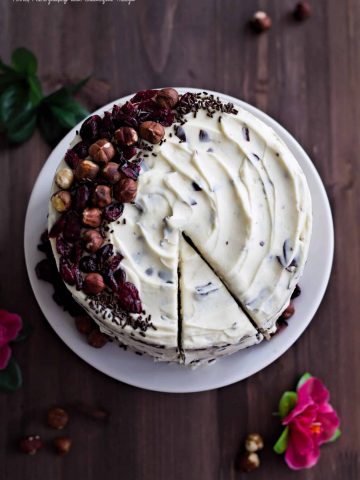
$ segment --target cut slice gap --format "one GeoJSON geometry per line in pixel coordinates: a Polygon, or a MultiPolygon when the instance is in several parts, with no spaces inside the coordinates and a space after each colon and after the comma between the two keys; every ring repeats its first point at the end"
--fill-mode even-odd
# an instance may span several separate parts
{"type": "Polygon", "coordinates": [[[189,236],[183,231],[182,235],[184,239],[193,249],[197,254],[215,275],[224,286],[227,291],[232,298],[252,325],[259,333],[263,333],[259,328],[238,299],[229,288],[227,284],[220,274],[216,271],[208,260],[204,258],[204,257],[200,251],[189,236]]]}
{"type": "MultiPolygon", "coordinates": [[[[183,321],[182,320],[181,297],[181,290],[180,286],[181,280],[181,270],[180,253],[180,249],[179,252],[178,260],[177,277],[177,299],[178,321],[178,347],[180,363],[184,363],[185,362],[184,353],[182,347],[182,325],[183,321]]],[[[181,242],[181,238],[180,236],[180,240],[181,242]]]]}
{"type": "Polygon", "coordinates": [[[227,355],[260,342],[264,338],[252,324],[237,303],[221,280],[207,263],[184,237],[180,237],[180,257],[179,266],[181,273],[179,280],[180,301],[180,318],[181,330],[180,345],[184,363],[192,366],[202,363],[210,363],[220,356],[227,355]]]}

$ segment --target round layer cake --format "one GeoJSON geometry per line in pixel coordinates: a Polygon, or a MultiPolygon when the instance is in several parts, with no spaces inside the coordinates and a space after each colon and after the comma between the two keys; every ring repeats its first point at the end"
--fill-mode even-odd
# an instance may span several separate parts
{"type": "Polygon", "coordinates": [[[98,324],[103,332],[115,338],[120,344],[140,353],[146,353],[158,360],[192,365],[208,362],[271,338],[277,327],[277,320],[286,308],[306,263],[312,227],[311,198],[305,176],[290,150],[272,129],[247,111],[206,93],[183,93],[170,89],[140,91],[129,101],[115,106],[102,117],[94,115],[86,120],[61,161],[54,180],[49,210],[49,234],[60,274],[74,298],[98,324]]]}

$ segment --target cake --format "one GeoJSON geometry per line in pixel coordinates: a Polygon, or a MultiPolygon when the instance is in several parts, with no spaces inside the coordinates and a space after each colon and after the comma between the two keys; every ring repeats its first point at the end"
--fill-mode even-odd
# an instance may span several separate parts
{"type": "Polygon", "coordinates": [[[204,92],[179,94],[173,88],[141,91],[122,105],[116,105],[102,116],[94,115],[86,120],[61,160],[54,179],[49,206],[48,230],[55,259],[61,276],[74,298],[98,324],[101,330],[125,347],[158,360],[189,365],[212,362],[217,358],[270,339],[277,329],[277,321],[286,308],[305,266],[311,236],[312,220],[310,192],[303,172],[290,150],[271,128],[246,110],[204,92]]]}

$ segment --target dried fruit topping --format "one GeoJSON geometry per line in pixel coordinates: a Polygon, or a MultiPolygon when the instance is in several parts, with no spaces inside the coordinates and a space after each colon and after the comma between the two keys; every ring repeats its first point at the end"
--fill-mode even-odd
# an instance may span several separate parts
{"type": "Polygon", "coordinates": [[[92,196],[92,200],[93,204],[101,208],[103,208],[111,204],[112,200],[111,192],[111,188],[109,186],[103,185],[97,185],[94,190],[92,196]]]}
{"type": "Polygon", "coordinates": [[[72,244],[65,240],[62,234],[59,234],[56,238],[56,249],[58,254],[64,256],[69,256],[72,250],[73,246],[72,244]]]}
{"type": "Polygon", "coordinates": [[[102,138],[90,146],[89,151],[89,155],[93,158],[95,162],[102,164],[106,164],[113,159],[116,153],[115,149],[112,143],[107,139],[102,138]]]}
{"type": "Polygon", "coordinates": [[[184,115],[190,112],[194,107],[196,103],[196,95],[190,92],[188,92],[181,96],[176,109],[179,114],[184,115]]]}
{"type": "Polygon", "coordinates": [[[117,292],[117,291],[119,287],[114,275],[113,271],[108,267],[102,270],[103,277],[106,284],[106,285],[110,287],[113,292],[117,292]]]}
{"type": "Polygon", "coordinates": [[[109,258],[107,264],[108,262],[109,268],[113,271],[114,271],[118,269],[120,264],[124,257],[119,253],[117,253],[115,254],[109,258]]]}
{"type": "MultiPolygon", "coordinates": [[[[89,155],[88,154],[90,143],[85,141],[79,141],[72,149],[72,151],[76,153],[80,159],[84,159],[85,158],[89,155]]],[[[76,168],[77,164],[76,166],[73,168],[76,168]]]]}
{"type": "Polygon", "coordinates": [[[91,230],[86,230],[83,234],[83,238],[86,250],[91,253],[94,253],[99,250],[102,246],[104,242],[104,240],[100,233],[96,230],[95,230],[89,229],[91,230]]]}
{"type": "Polygon", "coordinates": [[[124,126],[128,126],[132,127],[136,129],[138,128],[138,121],[135,116],[137,115],[135,106],[129,102],[127,102],[121,107],[117,106],[119,105],[114,105],[112,112],[112,115],[114,123],[117,127],[124,126]]]}
{"type": "Polygon", "coordinates": [[[75,324],[77,329],[80,333],[88,335],[89,334],[93,331],[95,327],[95,323],[94,322],[89,315],[81,315],[75,317],[75,324]]]}
{"type": "Polygon", "coordinates": [[[51,202],[53,207],[57,212],[61,213],[65,212],[69,210],[71,206],[71,196],[69,192],[65,190],[61,190],[57,192],[51,197],[51,202]]]}
{"type": "Polygon", "coordinates": [[[54,278],[57,274],[57,270],[55,266],[47,259],[45,258],[38,263],[35,268],[35,271],[38,279],[40,279],[50,283],[52,283],[54,278]]]}
{"type": "Polygon", "coordinates": [[[50,230],[49,235],[50,238],[55,238],[59,233],[63,232],[66,224],[66,216],[64,215],[62,215],[54,224],[50,230]]]}
{"type": "Polygon", "coordinates": [[[254,32],[259,33],[265,32],[271,28],[272,23],[271,19],[266,12],[262,11],[257,11],[253,16],[250,22],[250,25],[254,32]]]}
{"type": "Polygon", "coordinates": [[[72,184],[74,179],[74,175],[71,169],[66,167],[64,167],[57,172],[55,176],[55,182],[59,188],[67,190],[68,189],[69,189],[72,184]]]}
{"type": "Polygon", "coordinates": [[[83,286],[83,290],[85,294],[90,295],[96,295],[102,292],[105,288],[105,284],[102,276],[98,273],[90,273],[88,274],[87,274],[84,280],[83,286]]]}
{"type": "Polygon", "coordinates": [[[82,139],[87,141],[92,142],[99,138],[99,132],[101,128],[102,124],[102,120],[100,116],[98,115],[92,115],[92,116],[85,120],[82,125],[80,129],[80,135],[82,139]]]}
{"type": "Polygon", "coordinates": [[[80,259],[79,264],[79,268],[82,272],[87,273],[92,273],[97,271],[97,263],[94,257],[89,256],[85,256],[80,259]]]}
{"type": "Polygon", "coordinates": [[[153,144],[158,144],[163,138],[165,134],[164,127],[160,123],[153,121],[146,121],[141,123],[139,129],[140,136],[147,141],[153,144]]]}
{"type": "Polygon", "coordinates": [[[81,225],[79,216],[74,212],[69,212],[66,217],[66,219],[63,231],[64,237],[67,241],[73,242],[79,239],[80,238],[81,230],[81,225]]]}
{"type": "Polygon", "coordinates": [[[62,429],[68,424],[69,420],[69,416],[67,412],[63,409],[59,407],[54,407],[49,410],[47,416],[47,423],[49,427],[60,430],[62,429]]]}
{"type": "Polygon", "coordinates": [[[175,89],[171,88],[164,88],[158,92],[155,98],[155,100],[160,107],[168,109],[173,109],[179,101],[179,97],[178,93],[175,89]]]}
{"type": "Polygon", "coordinates": [[[38,450],[42,448],[43,444],[39,435],[29,435],[21,440],[19,446],[21,451],[26,454],[31,455],[32,455],[36,454],[38,450]]]}
{"type": "Polygon", "coordinates": [[[138,135],[135,129],[131,127],[120,127],[120,128],[116,130],[114,136],[116,141],[119,146],[129,146],[127,147],[134,145],[138,142],[138,135]]]}
{"type": "Polygon", "coordinates": [[[299,285],[296,285],[294,290],[291,296],[291,300],[292,299],[296,298],[301,295],[301,289],[299,285]]]}
{"type": "Polygon", "coordinates": [[[128,203],[134,201],[137,193],[137,182],[130,178],[122,178],[118,183],[114,185],[113,192],[114,198],[118,201],[122,203],[128,203]]]}
{"type": "Polygon", "coordinates": [[[81,241],[79,239],[73,246],[72,250],[71,250],[69,258],[71,262],[77,265],[83,253],[83,246],[81,241]]]}
{"type": "Polygon", "coordinates": [[[137,180],[139,176],[141,169],[141,159],[137,160],[135,160],[131,162],[127,162],[120,167],[121,172],[126,176],[133,179],[133,180],[137,180]]]}
{"type": "Polygon", "coordinates": [[[109,340],[108,336],[104,334],[97,329],[94,329],[88,336],[88,342],[92,347],[97,348],[102,348],[109,340]]]}
{"type": "Polygon", "coordinates": [[[107,180],[108,182],[112,184],[116,183],[120,180],[121,176],[121,174],[119,171],[119,166],[117,163],[113,162],[109,162],[103,169],[101,173],[103,178],[107,180]]]}
{"type": "Polygon", "coordinates": [[[293,302],[290,301],[289,305],[288,306],[283,312],[280,318],[282,320],[286,320],[293,316],[295,312],[295,308],[293,302]]]}
{"type": "Polygon", "coordinates": [[[115,202],[106,207],[103,211],[103,219],[109,222],[112,222],[118,219],[122,214],[124,209],[124,205],[122,203],[116,202],[115,202]]]}
{"type": "Polygon", "coordinates": [[[142,313],[142,306],[138,291],[135,285],[129,282],[125,282],[120,285],[118,292],[118,302],[121,307],[127,312],[132,313],[142,313]]]}
{"type": "Polygon", "coordinates": [[[105,112],[104,114],[104,118],[103,116],[101,128],[99,133],[101,138],[105,138],[110,140],[113,134],[115,129],[111,112],[105,112]]]}
{"type": "Polygon", "coordinates": [[[111,244],[106,244],[101,248],[97,251],[96,256],[97,262],[99,266],[100,269],[107,264],[108,261],[113,254],[113,245],[111,244]]]}
{"type": "Polygon", "coordinates": [[[83,184],[76,188],[75,192],[74,192],[72,205],[74,209],[75,210],[80,213],[81,212],[85,209],[88,204],[88,203],[90,196],[90,191],[87,185],[83,184]]]}
{"type": "Polygon", "coordinates": [[[95,163],[89,160],[85,160],[81,162],[80,162],[78,166],[75,171],[75,176],[77,180],[84,181],[93,181],[96,177],[99,171],[99,166],[95,163]]]}
{"type": "Polygon", "coordinates": [[[131,159],[136,155],[137,151],[136,147],[132,146],[128,147],[122,147],[121,152],[122,156],[124,160],[129,160],[131,159]]]}
{"type": "Polygon", "coordinates": [[[102,213],[100,209],[98,208],[85,208],[82,215],[82,221],[85,226],[87,226],[95,228],[99,227],[101,223],[101,217],[102,213]]]}
{"type": "Polygon", "coordinates": [[[150,99],[154,97],[158,91],[156,90],[149,89],[147,90],[139,91],[135,96],[131,98],[130,102],[133,103],[135,103],[150,99]]]}
{"type": "Polygon", "coordinates": [[[63,437],[58,437],[54,439],[53,443],[56,451],[59,455],[64,455],[68,454],[70,450],[72,445],[72,441],[70,437],[66,436],[61,436],[63,437]]]}
{"type": "Polygon", "coordinates": [[[72,149],[71,149],[67,151],[65,155],[65,161],[72,170],[75,170],[80,161],[80,158],[76,152],[72,149]]]}
{"type": "Polygon", "coordinates": [[[73,286],[76,284],[76,278],[75,271],[76,269],[72,263],[65,257],[61,256],[60,258],[59,265],[59,271],[62,278],[68,285],[73,286]]]}

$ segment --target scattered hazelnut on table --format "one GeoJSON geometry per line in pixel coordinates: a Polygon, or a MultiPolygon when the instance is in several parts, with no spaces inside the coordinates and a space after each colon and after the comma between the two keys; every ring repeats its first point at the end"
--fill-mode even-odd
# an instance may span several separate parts
{"type": "Polygon", "coordinates": [[[97,348],[102,348],[109,340],[109,338],[104,334],[97,329],[93,329],[91,333],[88,336],[88,342],[92,347],[97,348]]]}
{"type": "Polygon", "coordinates": [[[245,472],[250,472],[256,470],[260,465],[260,460],[258,454],[254,452],[244,452],[240,458],[239,465],[240,470],[244,471],[245,472]]]}
{"type": "Polygon", "coordinates": [[[94,253],[101,248],[104,242],[104,240],[100,233],[96,230],[90,229],[84,232],[82,236],[86,250],[91,253],[94,253]]]}
{"type": "Polygon", "coordinates": [[[93,192],[92,199],[93,204],[101,208],[103,208],[111,204],[112,202],[111,192],[111,188],[109,186],[103,185],[97,185],[94,190],[93,192]]]}
{"type": "Polygon", "coordinates": [[[172,88],[162,88],[157,94],[155,98],[155,101],[163,108],[173,109],[175,107],[179,100],[179,96],[178,92],[174,89],[172,88]]]}
{"type": "Polygon", "coordinates": [[[102,292],[105,288],[105,284],[102,276],[98,273],[90,273],[85,276],[83,287],[83,290],[85,294],[90,295],[96,295],[102,292]]]}
{"type": "Polygon", "coordinates": [[[96,142],[90,146],[89,150],[89,154],[94,160],[96,162],[103,164],[107,163],[113,159],[116,153],[115,149],[113,145],[109,140],[105,139],[101,139],[96,142]]]}
{"type": "Polygon", "coordinates": [[[152,121],[146,121],[141,123],[139,128],[140,136],[145,140],[153,144],[158,144],[163,138],[165,134],[165,129],[160,123],[152,121]]]}
{"type": "Polygon", "coordinates": [[[293,302],[290,301],[289,305],[288,306],[283,312],[280,318],[284,320],[286,320],[290,318],[295,312],[295,310],[293,302]]]}
{"type": "Polygon", "coordinates": [[[305,1],[304,1],[297,3],[297,4],[293,12],[293,15],[295,19],[299,21],[303,21],[307,19],[311,16],[312,12],[312,11],[311,7],[309,3],[305,1]]]}
{"type": "Polygon", "coordinates": [[[47,424],[52,428],[59,430],[63,429],[68,423],[69,421],[69,416],[67,412],[63,409],[59,407],[54,407],[49,410],[47,416],[47,424]]]}
{"type": "Polygon", "coordinates": [[[250,21],[250,25],[253,30],[257,33],[261,33],[270,29],[272,25],[272,21],[268,14],[266,12],[262,11],[257,11],[253,16],[251,20],[250,21]]]}
{"type": "Polygon", "coordinates": [[[91,181],[95,179],[99,171],[99,166],[95,163],[89,160],[85,160],[81,162],[80,162],[77,167],[75,171],[75,178],[78,180],[86,180],[91,181]]]}
{"type": "Polygon", "coordinates": [[[113,192],[114,198],[118,201],[122,203],[128,203],[134,201],[137,193],[137,185],[136,181],[127,177],[123,177],[119,182],[114,185],[113,192]]]}
{"type": "Polygon", "coordinates": [[[116,183],[120,180],[121,176],[121,174],[119,171],[119,165],[114,162],[110,162],[103,168],[102,173],[102,177],[112,184],[116,183]]]}
{"type": "Polygon", "coordinates": [[[71,206],[71,196],[69,192],[64,190],[63,190],[56,192],[51,198],[51,202],[54,209],[60,213],[65,212],[69,210],[71,206]]]}
{"type": "Polygon", "coordinates": [[[245,449],[250,453],[259,451],[260,450],[264,447],[264,443],[262,438],[260,434],[256,433],[249,433],[245,441],[245,449]]]}
{"type": "Polygon", "coordinates": [[[102,213],[100,209],[98,208],[85,208],[82,214],[82,221],[84,225],[95,228],[99,227],[101,223],[101,217],[102,213]]]}
{"type": "Polygon", "coordinates": [[[36,454],[39,449],[43,446],[41,439],[39,435],[29,435],[21,440],[19,446],[21,451],[26,454],[31,455],[32,455],[36,454]]]}
{"type": "Polygon", "coordinates": [[[61,436],[63,437],[58,437],[54,439],[53,443],[57,453],[61,455],[65,455],[65,454],[69,453],[70,450],[72,445],[72,441],[70,437],[66,436],[61,436]]]}
{"type": "Polygon", "coordinates": [[[74,175],[71,169],[67,167],[64,167],[57,172],[55,178],[55,182],[60,188],[65,190],[70,188],[72,184],[74,179],[74,175]]]}
{"type": "Polygon", "coordinates": [[[135,129],[131,127],[120,127],[120,128],[116,130],[114,136],[116,141],[118,145],[123,146],[131,146],[135,145],[138,141],[138,135],[135,129]]]}

